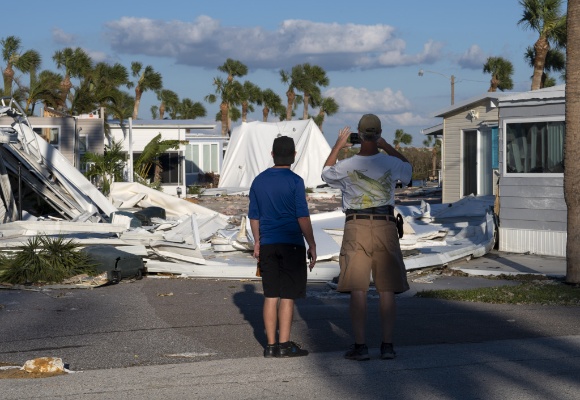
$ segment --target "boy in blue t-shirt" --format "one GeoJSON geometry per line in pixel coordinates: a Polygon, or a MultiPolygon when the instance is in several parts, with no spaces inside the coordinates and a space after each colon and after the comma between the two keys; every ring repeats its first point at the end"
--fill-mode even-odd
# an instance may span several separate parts
{"type": "Polygon", "coordinates": [[[275,166],[264,171],[255,178],[251,186],[249,210],[248,215],[255,243],[254,248],[254,257],[259,260],[265,298],[263,310],[264,323],[268,342],[264,352],[264,357],[285,357],[306,356],[309,352],[290,340],[290,333],[295,299],[305,297],[307,275],[306,266],[306,253],[310,259],[310,270],[314,267],[316,260],[316,247],[306,199],[304,182],[302,178],[289,169],[294,162],[296,153],[293,138],[282,136],[274,140],[272,154],[275,166]],[[278,342],[276,338],[276,328],[278,328],[278,342]],[[309,247],[306,252],[305,240],[309,247]]]}

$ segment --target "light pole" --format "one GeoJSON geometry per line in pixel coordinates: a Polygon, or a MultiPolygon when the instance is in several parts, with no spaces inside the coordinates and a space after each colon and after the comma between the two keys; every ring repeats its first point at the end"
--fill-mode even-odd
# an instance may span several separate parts
{"type": "Polygon", "coordinates": [[[455,77],[456,76],[452,75],[449,77],[445,75],[438,72],[420,69],[418,73],[418,75],[422,77],[423,76],[425,72],[436,74],[445,77],[445,78],[450,80],[451,90],[451,105],[455,104],[454,103],[454,93],[455,77]]]}

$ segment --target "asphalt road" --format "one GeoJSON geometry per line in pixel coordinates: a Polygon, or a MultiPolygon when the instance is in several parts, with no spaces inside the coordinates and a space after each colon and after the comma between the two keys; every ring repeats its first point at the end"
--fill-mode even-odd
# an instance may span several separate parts
{"type": "MultiPolygon", "coordinates": [[[[256,281],[231,281],[146,278],[142,280],[88,290],[81,289],[36,291],[16,290],[0,290],[0,302],[4,307],[0,311],[0,362],[21,364],[28,359],[44,356],[60,357],[74,370],[100,369],[188,362],[195,360],[223,359],[260,356],[265,342],[261,311],[263,298],[260,283],[256,281]]],[[[398,298],[398,322],[395,338],[396,346],[461,343],[580,334],[580,307],[505,305],[453,302],[419,298],[403,295],[398,298]]],[[[325,352],[345,350],[351,342],[347,295],[336,293],[324,284],[309,284],[308,297],[297,302],[292,338],[313,352],[325,352]]],[[[377,321],[377,297],[370,291],[368,345],[376,348],[380,343],[377,321]]],[[[500,283],[482,278],[444,277],[438,283],[449,287],[448,281],[481,282],[486,285],[500,283]]],[[[414,289],[422,287],[431,289],[433,285],[413,284],[414,289]]]]}

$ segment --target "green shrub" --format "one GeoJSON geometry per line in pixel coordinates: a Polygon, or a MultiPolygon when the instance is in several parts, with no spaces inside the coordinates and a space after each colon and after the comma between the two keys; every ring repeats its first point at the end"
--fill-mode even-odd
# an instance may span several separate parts
{"type": "Polygon", "coordinates": [[[0,281],[16,284],[60,282],[73,276],[85,273],[91,275],[95,274],[95,268],[87,254],[79,251],[80,245],[71,239],[67,240],[61,237],[54,238],[43,236],[36,236],[29,239],[19,252],[12,256],[3,255],[0,259],[0,281]]]}

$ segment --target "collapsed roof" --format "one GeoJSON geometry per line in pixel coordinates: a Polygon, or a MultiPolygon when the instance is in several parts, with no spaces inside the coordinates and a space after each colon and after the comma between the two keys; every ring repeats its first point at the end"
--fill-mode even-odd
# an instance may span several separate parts
{"type": "MultiPolygon", "coordinates": [[[[9,172],[25,185],[27,189],[31,189],[38,195],[49,203],[65,220],[85,220],[92,218],[98,220],[109,215],[117,210],[101,192],[55,148],[48,143],[34,131],[25,114],[16,101],[9,97],[2,97],[0,101],[0,116],[7,116],[12,117],[14,121],[9,128],[0,128],[0,173],[2,181],[2,198],[0,210],[3,222],[16,220],[16,205],[7,172],[9,172]]],[[[18,192],[20,202],[24,196],[24,192],[18,192]]]]}

